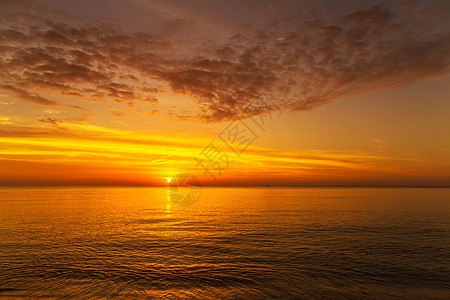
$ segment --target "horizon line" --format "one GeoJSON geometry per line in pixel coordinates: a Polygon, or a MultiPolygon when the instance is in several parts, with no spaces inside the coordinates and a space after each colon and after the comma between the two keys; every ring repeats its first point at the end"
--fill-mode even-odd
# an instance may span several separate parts
{"type": "MultiPolygon", "coordinates": [[[[279,187],[284,188],[450,188],[450,185],[211,185],[205,184],[203,185],[195,185],[201,187],[252,187],[271,188],[275,188],[279,187]]],[[[167,185],[162,185],[126,184],[103,185],[99,184],[35,184],[13,185],[1,185],[0,183],[0,188],[16,188],[39,187],[106,187],[170,187],[167,185]]],[[[185,187],[190,185],[178,185],[181,187],[185,187]]],[[[176,188],[178,186],[171,186],[176,188]]]]}

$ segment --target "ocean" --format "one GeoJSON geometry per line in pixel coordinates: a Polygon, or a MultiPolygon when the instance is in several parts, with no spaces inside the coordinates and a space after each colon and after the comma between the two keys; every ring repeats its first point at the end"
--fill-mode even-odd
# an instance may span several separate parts
{"type": "Polygon", "coordinates": [[[0,188],[0,299],[292,299],[450,299],[450,189],[428,188],[288,188],[266,187],[203,187],[187,205],[181,205],[174,192],[164,187],[40,187],[36,188],[0,188]]]}

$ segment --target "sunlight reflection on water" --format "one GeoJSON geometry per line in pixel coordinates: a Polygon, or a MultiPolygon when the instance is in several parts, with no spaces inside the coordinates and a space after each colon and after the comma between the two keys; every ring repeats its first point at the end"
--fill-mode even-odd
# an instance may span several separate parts
{"type": "Polygon", "coordinates": [[[274,298],[385,298],[389,297],[446,299],[450,290],[450,204],[450,189],[359,189],[215,188],[203,188],[201,199],[193,205],[181,208],[172,201],[172,190],[165,188],[52,188],[0,189],[0,297],[25,298],[162,298],[274,298]]]}

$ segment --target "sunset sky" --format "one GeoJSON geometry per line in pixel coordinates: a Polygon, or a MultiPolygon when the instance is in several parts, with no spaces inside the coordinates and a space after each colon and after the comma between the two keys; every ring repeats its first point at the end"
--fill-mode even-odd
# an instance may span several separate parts
{"type": "Polygon", "coordinates": [[[177,0],[0,0],[0,185],[163,185],[178,173],[192,173],[205,185],[263,185],[450,186],[450,1],[403,1],[177,0]]]}

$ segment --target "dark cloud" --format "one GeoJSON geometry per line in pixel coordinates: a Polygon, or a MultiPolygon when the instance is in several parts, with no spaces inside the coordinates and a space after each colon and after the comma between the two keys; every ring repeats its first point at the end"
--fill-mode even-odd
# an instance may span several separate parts
{"type": "Polygon", "coordinates": [[[117,110],[111,110],[110,113],[114,116],[120,118],[126,117],[128,115],[125,112],[117,110]]]}
{"type": "Polygon", "coordinates": [[[62,124],[64,122],[55,118],[52,118],[48,117],[44,119],[40,119],[39,121],[45,123],[46,123],[57,126],[58,125],[62,124]]]}
{"type": "Polygon", "coordinates": [[[373,7],[366,9],[353,10],[344,16],[344,20],[352,25],[360,28],[364,30],[369,30],[373,28],[377,30],[381,30],[390,25],[394,17],[392,13],[379,6],[373,6],[373,7]]]}
{"type": "Polygon", "coordinates": [[[141,103],[157,105],[157,94],[164,92],[173,92],[190,96],[195,100],[196,112],[170,111],[170,117],[214,122],[247,117],[282,108],[293,111],[304,111],[338,98],[381,89],[401,87],[419,80],[426,80],[443,74],[449,71],[450,41],[449,6],[440,1],[423,3],[412,1],[401,1],[393,4],[382,2],[364,7],[359,3],[335,9],[334,15],[329,13],[333,7],[324,8],[322,14],[317,11],[283,10],[283,1],[275,6],[263,4],[265,10],[276,13],[270,20],[244,26],[233,24],[224,30],[215,32],[216,36],[207,36],[199,27],[207,25],[191,19],[178,19],[141,31],[129,31],[118,25],[41,10],[36,13],[26,13],[19,8],[3,12],[0,24],[0,88],[10,91],[20,100],[46,106],[63,106],[44,91],[54,91],[86,101],[125,103],[133,110],[141,103]]]}

